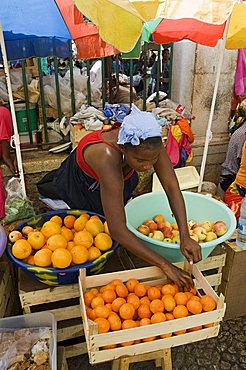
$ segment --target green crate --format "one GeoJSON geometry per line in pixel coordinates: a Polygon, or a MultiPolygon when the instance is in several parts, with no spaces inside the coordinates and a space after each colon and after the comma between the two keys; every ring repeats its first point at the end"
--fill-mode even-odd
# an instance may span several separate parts
{"type": "MultiPolygon", "coordinates": [[[[17,124],[19,133],[24,133],[29,132],[29,130],[27,116],[26,104],[24,103],[20,103],[22,104],[15,104],[15,108],[17,124]]],[[[31,130],[35,132],[38,128],[38,123],[36,105],[30,104],[29,105],[30,120],[31,126],[31,130]]]]}

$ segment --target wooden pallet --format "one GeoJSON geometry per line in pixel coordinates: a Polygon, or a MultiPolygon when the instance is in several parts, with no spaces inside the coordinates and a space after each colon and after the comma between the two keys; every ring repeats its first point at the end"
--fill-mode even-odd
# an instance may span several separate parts
{"type": "Polygon", "coordinates": [[[57,370],[68,370],[68,367],[66,357],[66,352],[65,347],[63,347],[59,346],[57,350],[57,370]]]}
{"type": "Polygon", "coordinates": [[[48,311],[54,314],[57,321],[58,331],[57,330],[58,342],[65,347],[66,354],[66,358],[77,356],[87,352],[86,345],[84,338],[83,326],[81,318],[79,299],[79,291],[78,284],[67,285],[55,287],[51,287],[30,279],[21,269],[19,272],[19,297],[24,314],[28,314],[33,312],[48,311]]]}
{"type": "Polygon", "coordinates": [[[16,295],[14,293],[14,287],[12,279],[12,274],[11,276],[10,271],[9,264],[6,262],[0,262],[0,318],[11,316],[13,313],[14,315],[13,311],[15,304],[15,299],[16,295]]]}
{"type": "MultiPolygon", "coordinates": [[[[93,321],[88,320],[83,296],[85,291],[93,287],[100,287],[109,283],[114,279],[119,279],[125,282],[130,278],[134,278],[148,285],[164,284],[167,280],[162,271],[156,267],[147,267],[139,269],[125,271],[121,271],[114,273],[104,274],[100,276],[92,276],[86,277],[86,273],[84,269],[80,269],[80,276],[79,281],[81,297],[82,314],[84,329],[88,350],[89,360],[91,364],[95,364],[107,361],[151,353],[155,351],[167,350],[172,347],[206,339],[217,336],[219,332],[220,327],[219,323],[223,318],[225,310],[224,298],[222,293],[219,298],[207,280],[196,265],[191,266],[187,263],[179,263],[175,265],[181,268],[190,269],[194,279],[195,286],[200,291],[213,297],[217,303],[217,308],[213,311],[169,321],[165,323],[150,325],[147,332],[145,327],[139,327],[132,329],[98,334],[97,326],[93,321]],[[162,339],[156,339],[155,341],[136,344],[125,347],[120,346],[113,349],[102,349],[102,347],[145,338],[147,337],[158,336],[211,323],[215,323],[213,326],[200,330],[162,339]]],[[[171,361],[167,351],[169,367],[171,369],[171,361]]],[[[127,368],[122,366],[119,368],[122,370],[127,368]]],[[[131,359],[127,363],[133,362],[131,359]]]]}

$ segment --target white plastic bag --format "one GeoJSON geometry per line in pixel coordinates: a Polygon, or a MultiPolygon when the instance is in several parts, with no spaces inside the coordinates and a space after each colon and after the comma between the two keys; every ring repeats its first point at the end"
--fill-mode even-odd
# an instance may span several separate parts
{"type": "Polygon", "coordinates": [[[15,221],[28,218],[34,216],[35,214],[31,201],[27,198],[25,198],[22,191],[20,179],[16,177],[12,177],[8,182],[6,188],[7,196],[5,204],[5,208],[6,214],[4,220],[6,224],[15,221]]]}

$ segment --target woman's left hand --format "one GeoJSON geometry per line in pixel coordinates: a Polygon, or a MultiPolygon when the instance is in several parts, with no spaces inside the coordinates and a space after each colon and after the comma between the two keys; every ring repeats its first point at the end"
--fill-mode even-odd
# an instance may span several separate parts
{"type": "Polygon", "coordinates": [[[182,253],[190,263],[195,263],[199,262],[202,258],[201,251],[201,246],[194,240],[187,236],[181,240],[180,247],[180,249],[182,253]]]}

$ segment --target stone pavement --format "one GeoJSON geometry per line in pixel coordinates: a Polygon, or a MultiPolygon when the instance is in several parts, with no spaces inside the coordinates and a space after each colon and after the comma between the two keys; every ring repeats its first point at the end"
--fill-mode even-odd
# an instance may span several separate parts
{"type": "MultiPolygon", "coordinates": [[[[222,323],[222,327],[218,337],[178,347],[172,349],[173,370],[237,370],[246,369],[246,317],[245,317],[234,320],[227,321],[222,323]]],[[[84,355],[68,359],[69,370],[111,370],[111,363],[109,362],[93,366],[89,364],[87,355],[84,355]]],[[[153,361],[149,361],[129,365],[131,370],[155,370],[156,368],[153,361]]]]}

